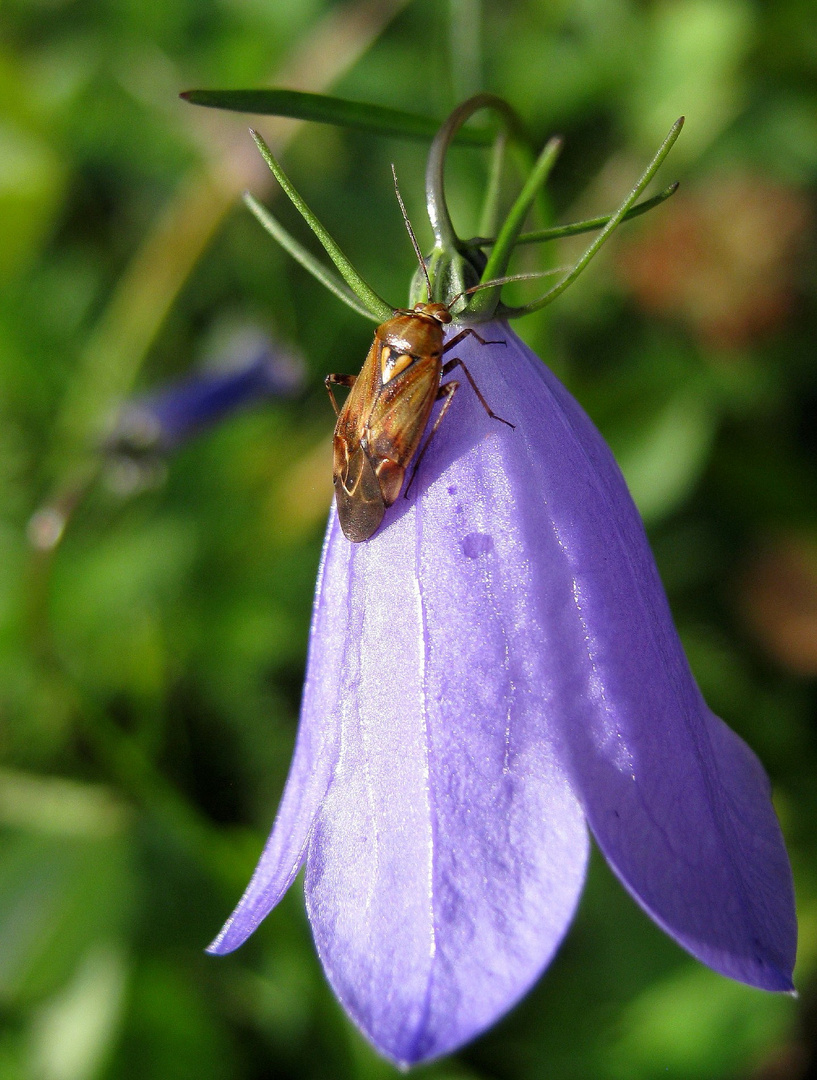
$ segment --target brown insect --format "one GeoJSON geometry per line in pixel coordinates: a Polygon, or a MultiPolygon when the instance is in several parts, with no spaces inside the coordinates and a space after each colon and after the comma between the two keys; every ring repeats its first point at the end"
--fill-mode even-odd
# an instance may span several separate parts
{"type": "MultiPolygon", "coordinates": [[[[443,420],[460,385],[456,380],[441,384],[441,379],[459,365],[489,417],[514,427],[491,410],[462,360],[455,358],[443,363],[443,356],[469,335],[483,344],[505,344],[486,341],[470,327],[464,329],[444,344],[444,327],[452,321],[450,308],[459,296],[450,305],[429,302],[417,304],[412,310],[396,309],[393,318],[380,325],[359,375],[329,374],[324,381],[337,417],[333,443],[333,479],[339,520],[345,536],[354,543],[366,540],[376,532],[387,508],[399,497],[407,470],[416,456],[413,473],[405,490],[406,495],[432,439],[443,420]],[[420,444],[435,401],[446,399],[421,449],[420,444]],[[338,385],[350,388],[349,396],[339,411],[332,388],[338,385]]],[[[426,276],[429,298],[432,291],[424,262],[394,179],[397,196],[417,257],[426,276]]]]}

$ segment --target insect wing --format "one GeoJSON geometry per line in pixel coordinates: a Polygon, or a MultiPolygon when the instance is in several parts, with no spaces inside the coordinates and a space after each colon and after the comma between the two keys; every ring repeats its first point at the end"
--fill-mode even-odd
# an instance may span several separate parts
{"type": "Polygon", "coordinates": [[[335,476],[335,488],[337,509],[340,523],[346,537],[353,542],[359,542],[369,538],[378,528],[384,515],[386,507],[378,478],[371,463],[362,446],[358,445],[349,457],[343,474],[335,476]]]}
{"type": "Polygon", "coordinates": [[[335,439],[341,438],[345,441],[351,453],[365,434],[369,414],[380,390],[379,361],[379,342],[375,339],[361,370],[349,394],[340,411],[335,430],[335,439]]]}
{"type": "Polygon", "coordinates": [[[334,464],[333,475],[339,521],[348,540],[359,542],[371,536],[379,527],[386,509],[398,496],[406,469],[417,450],[439,389],[441,362],[439,355],[408,354],[404,345],[398,354],[378,333],[356,381],[339,415],[334,436],[334,464]],[[383,383],[383,371],[393,369],[395,364],[384,364],[389,357],[386,348],[408,364],[383,383]]]}
{"type": "Polygon", "coordinates": [[[370,455],[375,463],[387,458],[405,467],[409,465],[418,447],[439,389],[441,366],[437,358],[421,357],[382,388],[373,405],[367,424],[370,455]]]}
{"type": "Polygon", "coordinates": [[[378,363],[379,343],[375,340],[357,379],[339,414],[333,439],[334,457],[333,479],[339,520],[345,536],[353,542],[360,542],[371,536],[380,525],[385,511],[385,506],[378,478],[362,444],[366,432],[368,415],[379,391],[380,384],[378,363]]]}

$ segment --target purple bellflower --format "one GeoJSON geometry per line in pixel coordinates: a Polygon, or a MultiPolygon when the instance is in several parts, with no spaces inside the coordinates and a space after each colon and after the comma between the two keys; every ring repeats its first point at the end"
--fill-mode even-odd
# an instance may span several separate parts
{"type": "Polygon", "coordinates": [[[230,334],[219,352],[213,369],[198,372],[124,404],[104,445],[109,455],[138,459],[165,456],[196,434],[220,422],[229,416],[262,400],[294,396],[302,390],[304,381],[303,363],[300,357],[272,341],[266,333],[252,326],[247,326],[230,334]]]}
{"type": "Polygon", "coordinates": [[[149,393],[124,402],[102,444],[107,482],[114,491],[124,496],[157,484],[166,476],[166,459],[193,437],[262,401],[294,397],[303,389],[304,365],[301,357],[274,341],[260,328],[248,324],[228,331],[207,367],[149,393]]]}
{"type": "Polygon", "coordinates": [[[687,951],[720,973],[762,989],[791,992],[796,932],[791,872],[763,768],[747,745],[707,708],[685,659],[641,522],[620,471],[600,434],[571,395],[504,322],[487,319],[476,327],[488,346],[469,336],[456,349],[487,400],[515,429],[491,420],[467,385],[461,386],[406,498],[397,499],[376,535],[357,545],[346,540],[332,509],[319,575],[300,725],[292,766],[274,827],[248,889],[209,951],[224,954],[241,945],[283,896],[304,864],[307,911],[326,974],[345,1009],[381,1053],[404,1066],[448,1053],[482,1031],[517,1002],[548,965],[568,928],[582,890],[591,832],[613,870],[643,909],[687,951]]]}

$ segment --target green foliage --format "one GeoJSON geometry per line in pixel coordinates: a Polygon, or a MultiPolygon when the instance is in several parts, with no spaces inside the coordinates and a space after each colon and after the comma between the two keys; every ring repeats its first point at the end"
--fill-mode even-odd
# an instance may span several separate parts
{"type": "MultiPolygon", "coordinates": [[[[457,1058],[421,1070],[431,1080],[637,1080],[806,1075],[817,1059],[811,1016],[817,976],[817,747],[813,677],[817,674],[817,367],[813,248],[817,145],[813,0],[648,0],[510,0],[500,5],[420,0],[363,5],[365,16],[343,21],[356,4],[196,0],[6,3],[0,12],[0,899],[0,1077],[48,1080],[293,1077],[315,1080],[380,1080],[397,1074],[370,1051],[340,1012],[322,976],[296,889],[239,954],[219,960],[202,954],[246,884],[276,809],[294,737],[314,582],[329,496],[332,414],[320,384],[327,371],[358,371],[372,327],[322,289],[271,241],[239,200],[245,187],[315,254],[304,223],[275,191],[240,116],[195,109],[177,97],[188,86],[295,86],[406,113],[444,117],[462,94],[484,89],[509,98],[540,145],[556,132],[565,138],[549,199],[524,225],[529,232],[594,217],[618,206],[672,122],[684,113],[688,124],[664,172],[682,186],[670,201],[620,229],[595,264],[554,306],[519,322],[519,330],[576,394],[611,441],[643,510],[691,661],[706,696],[767,762],[795,867],[803,934],[796,1001],[747,990],[698,967],[653,927],[597,859],[577,922],[547,977],[504,1022],[457,1058]],[[305,357],[308,388],[298,400],[271,402],[191,441],[167,460],[164,479],[125,489],[97,452],[116,404],[198,368],[229,324],[258,323],[305,357]]],[[[428,251],[423,145],[381,135],[263,118],[258,127],[309,206],[378,294],[401,302],[416,264],[393,196],[392,161],[422,248],[428,251]]],[[[465,145],[451,154],[445,184],[459,235],[476,235],[489,154],[465,145]]],[[[511,273],[575,263],[585,245],[568,237],[517,252],[511,273]]],[[[498,187],[504,211],[520,186],[514,174],[498,187]]],[[[535,286],[517,283],[514,303],[530,302],[535,286]]]]}

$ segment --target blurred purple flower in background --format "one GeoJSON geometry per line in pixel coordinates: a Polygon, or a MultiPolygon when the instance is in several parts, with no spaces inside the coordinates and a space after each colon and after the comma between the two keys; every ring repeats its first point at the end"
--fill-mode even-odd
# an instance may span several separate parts
{"type": "Polygon", "coordinates": [[[316,598],[300,728],[295,755],[277,819],[254,878],[210,951],[223,954],[239,947],[277,903],[305,861],[307,909],[324,968],[345,1009],[382,1053],[404,1065],[450,1052],[491,1024],[524,994],[551,960],[573,916],[585,878],[589,827],[612,868],[643,909],[685,949],[715,970],[756,987],[790,992],[797,934],[791,875],[766,776],[751,750],[707,708],[688,668],[637,510],[605,442],[575,400],[505,324],[481,324],[480,333],[508,344],[483,347],[469,338],[458,350],[490,403],[517,428],[492,422],[465,385],[422,463],[408,499],[399,498],[376,535],[361,545],[346,541],[332,510],[316,598]]]}
{"type": "Polygon", "coordinates": [[[209,365],[192,375],[125,403],[116,418],[104,445],[113,486],[123,493],[140,486],[161,470],[163,458],[196,434],[216,425],[234,413],[263,400],[294,396],[304,388],[305,368],[300,356],[275,342],[263,330],[245,323],[222,334],[209,365]]]}

